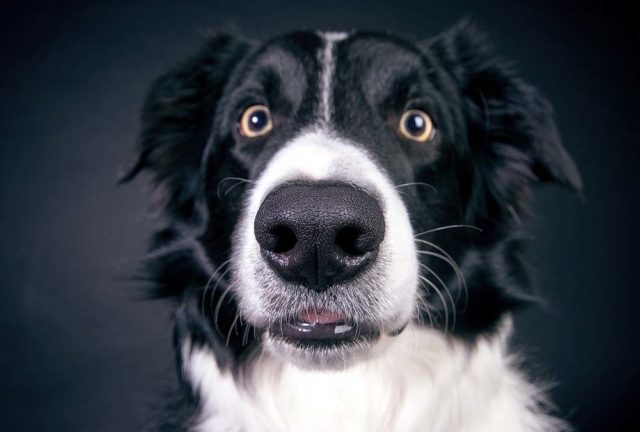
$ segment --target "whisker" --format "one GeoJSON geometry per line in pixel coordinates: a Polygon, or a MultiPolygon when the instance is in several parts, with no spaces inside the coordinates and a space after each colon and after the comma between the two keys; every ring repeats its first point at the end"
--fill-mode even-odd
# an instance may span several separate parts
{"type": "Polygon", "coordinates": [[[422,239],[415,239],[417,242],[425,244],[437,250],[443,254],[436,254],[432,252],[424,251],[419,251],[419,253],[432,256],[437,257],[443,260],[448,263],[457,275],[458,281],[462,288],[465,295],[465,307],[468,300],[468,290],[465,278],[462,271],[457,263],[450,254],[445,251],[444,249],[433,243],[422,239]]]}
{"type": "Polygon", "coordinates": [[[255,182],[247,181],[245,182],[239,182],[235,184],[230,187],[224,192],[224,196],[228,195],[230,192],[238,186],[242,184],[248,183],[252,184],[255,182]]]}
{"type": "Polygon", "coordinates": [[[418,322],[418,324],[424,324],[424,322],[422,318],[422,310],[417,300],[414,307],[415,309],[414,314],[415,312],[415,317],[409,321],[414,321],[414,320],[418,322]]]}
{"type": "Polygon", "coordinates": [[[239,185],[242,184],[246,183],[255,184],[255,181],[254,181],[239,177],[226,177],[222,179],[218,182],[217,189],[217,193],[218,197],[221,197],[220,191],[222,184],[228,181],[235,181],[237,182],[225,191],[224,195],[226,195],[233,189],[239,185]]]}
{"type": "Polygon", "coordinates": [[[412,186],[423,186],[428,188],[434,192],[434,193],[438,194],[438,192],[436,188],[430,184],[423,182],[411,182],[402,184],[396,186],[396,188],[400,188],[412,186]]]}
{"type": "Polygon", "coordinates": [[[441,285],[444,289],[447,289],[447,285],[445,284],[443,280],[435,271],[425,264],[423,263],[419,263],[420,266],[425,269],[436,278],[436,279],[441,285]]]}
{"type": "Polygon", "coordinates": [[[218,322],[219,313],[222,306],[222,304],[227,294],[229,293],[233,286],[233,284],[229,284],[229,285],[222,294],[218,301],[217,301],[214,313],[214,325],[219,334],[223,334],[222,333],[219,327],[218,322]]]}
{"type": "MultiPolygon", "coordinates": [[[[426,283],[433,288],[440,299],[442,304],[443,304],[445,316],[445,327],[444,329],[446,334],[448,332],[449,316],[448,306],[446,301],[440,290],[438,289],[436,285],[431,282],[430,280],[425,277],[421,275],[417,276],[424,282],[426,283]]],[[[455,313],[455,309],[453,312],[455,313]]]]}
{"type": "Polygon", "coordinates": [[[283,330],[283,318],[281,315],[279,318],[280,333],[282,334],[284,333],[283,330]]]}
{"type": "Polygon", "coordinates": [[[232,261],[229,259],[222,263],[215,269],[211,273],[211,275],[208,280],[203,290],[201,301],[201,311],[204,316],[205,314],[205,301],[206,295],[210,285],[217,276],[218,280],[216,282],[216,287],[222,277],[226,274],[228,270],[220,274],[219,272],[232,261]]]}
{"type": "Polygon", "coordinates": [[[476,230],[480,232],[484,231],[480,228],[472,225],[460,224],[454,224],[456,225],[452,225],[444,226],[424,231],[414,235],[416,238],[420,236],[436,232],[450,229],[463,228],[472,229],[476,230]]]}
{"type": "Polygon", "coordinates": [[[247,323],[246,323],[242,339],[241,345],[244,346],[248,344],[249,333],[251,329],[252,327],[254,331],[254,337],[255,335],[255,327],[247,323]]]}
{"type": "Polygon", "coordinates": [[[442,279],[435,270],[423,263],[417,263],[423,268],[429,272],[429,274],[433,275],[440,284],[451,300],[451,304],[455,306],[460,299],[460,292],[457,293],[455,302],[453,301],[453,297],[450,290],[448,285],[442,279]]]}
{"type": "Polygon", "coordinates": [[[428,271],[432,275],[436,278],[436,280],[440,283],[448,297],[451,302],[453,312],[452,317],[453,315],[452,322],[452,331],[456,330],[455,329],[456,323],[456,304],[450,291],[447,286],[437,273],[432,269],[425,264],[419,263],[420,266],[428,271]]]}
{"type": "Polygon", "coordinates": [[[426,251],[418,251],[419,254],[431,256],[435,257],[444,261],[448,263],[454,270],[457,276],[458,282],[463,289],[462,290],[465,296],[464,302],[465,300],[465,308],[468,301],[468,292],[466,282],[462,276],[461,271],[456,270],[457,265],[451,260],[445,256],[434,252],[426,251]]]}
{"type": "Polygon", "coordinates": [[[236,323],[236,322],[240,316],[240,312],[236,312],[236,314],[233,320],[226,338],[225,345],[227,347],[229,347],[229,344],[232,331],[235,329],[236,323]]]}
{"type": "MultiPolygon", "coordinates": [[[[423,297],[419,292],[418,295],[418,300],[421,302],[428,317],[430,326],[432,328],[434,328],[434,325],[433,318],[429,309],[429,306],[423,297]]],[[[420,309],[418,304],[415,305],[418,309],[418,312],[420,309]]],[[[421,316],[417,317],[420,318],[420,317],[421,316]]]]}

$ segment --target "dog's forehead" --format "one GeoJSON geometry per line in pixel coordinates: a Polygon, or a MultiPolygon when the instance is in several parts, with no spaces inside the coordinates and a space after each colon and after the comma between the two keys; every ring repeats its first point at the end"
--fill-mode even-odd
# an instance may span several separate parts
{"type": "Polygon", "coordinates": [[[336,52],[336,67],[342,69],[346,68],[372,72],[396,68],[400,65],[404,67],[408,65],[415,66],[420,66],[420,52],[412,43],[391,34],[383,33],[355,31],[348,32],[308,31],[298,31],[276,37],[261,45],[256,53],[255,64],[273,65],[275,59],[285,62],[298,61],[319,71],[323,66],[323,54],[329,47],[336,52]]]}
{"type": "MultiPolygon", "coordinates": [[[[388,123],[396,120],[390,116],[404,107],[408,98],[423,95],[425,89],[431,89],[430,78],[425,72],[425,59],[417,47],[409,42],[387,33],[301,31],[276,37],[256,47],[233,77],[228,92],[233,103],[225,118],[237,119],[238,113],[251,104],[267,104],[275,118],[280,122],[260,148],[260,162],[250,164],[253,172],[258,173],[276,152],[301,133],[313,129],[328,131],[363,148],[382,165],[398,164],[390,171],[403,176],[407,172],[406,162],[396,147],[395,131],[389,130],[388,123]]],[[[250,147],[239,145],[244,149],[250,147]]]]}
{"type": "Polygon", "coordinates": [[[241,92],[247,87],[260,89],[270,101],[283,97],[296,113],[300,108],[306,112],[315,111],[314,117],[319,118],[327,124],[332,123],[333,115],[343,104],[352,107],[367,104],[374,107],[393,96],[401,89],[416,88],[430,88],[430,78],[425,73],[426,58],[414,44],[389,33],[355,31],[347,32],[298,31],[273,38],[259,46],[245,63],[245,69],[232,86],[241,92]]]}

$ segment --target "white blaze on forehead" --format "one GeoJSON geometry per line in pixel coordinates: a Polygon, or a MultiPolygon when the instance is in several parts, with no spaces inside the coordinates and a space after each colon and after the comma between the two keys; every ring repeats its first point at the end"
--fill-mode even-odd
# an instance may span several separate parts
{"type": "Polygon", "coordinates": [[[333,79],[336,67],[335,53],[334,53],[336,43],[345,39],[348,37],[348,33],[340,32],[320,32],[319,35],[324,39],[324,46],[319,55],[319,62],[321,67],[321,71],[319,83],[320,103],[319,115],[323,124],[329,126],[331,119],[331,109],[332,103],[331,96],[333,92],[333,79]]]}

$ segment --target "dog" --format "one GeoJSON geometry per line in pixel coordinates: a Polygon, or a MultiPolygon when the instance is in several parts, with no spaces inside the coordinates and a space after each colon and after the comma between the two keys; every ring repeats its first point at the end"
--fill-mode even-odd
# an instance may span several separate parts
{"type": "Polygon", "coordinates": [[[135,160],[121,179],[127,181],[146,170],[156,188],[152,205],[161,210],[164,222],[153,236],[145,265],[156,297],[175,298],[175,346],[180,388],[162,412],[155,431],[559,431],[569,428],[553,411],[542,390],[525,376],[508,346],[513,311],[534,301],[522,252],[526,237],[522,225],[534,184],[552,182],[581,191],[580,173],[560,141],[550,104],[495,52],[482,33],[469,23],[460,23],[428,40],[414,43],[388,33],[300,31],[258,43],[225,33],[208,36],[201,51],[155,80],[142,110],[142,128],[135,160]]]}

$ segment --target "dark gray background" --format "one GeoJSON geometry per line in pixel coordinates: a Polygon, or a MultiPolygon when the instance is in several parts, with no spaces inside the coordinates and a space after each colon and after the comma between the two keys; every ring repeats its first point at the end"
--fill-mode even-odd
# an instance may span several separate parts
{"type": "Polygon", "coordinates": [[[173,360],[170,345],[169,304],[139,300],[139,284],[127,280],[154,222],[145,216],[146,195],[140,181],[133,186],[115,187],[114,177],[136,139],[138,109],[151,80],[199,45],[198,30],[234,25],[249,36],[260,38],[296,28],[349,29],[389,29],[414,38],[430,37],[466,15],[489,33],[501,53],[516,61],[522,75],[541,89],[553,103],[565,143],[584,176],[586,202],[559,188],[540,188],[531,229],[535,234],[530,254],[540,292],[548,299],[548,307],[519,315],[517,345],[527,352],[536,373],[557,382],[551,393],[563,412],[583,431],[628,430],[637,421],[638,371],[637,307],[640,296],[638,281],[638,139],[638,34],[631,22],[632,14],[612,2],[596,6],[585,2],[531,1],[508,6],[492,1],[395,1],[385,4],[338,1],[238,1],[224,5],[210,1],[176,2],[156,1],[3,2],[0,8],[0,176],[0,270],[2,294],[0,304],[0,431],[138,431],[156,394],[173,382],[173,360]]]}

